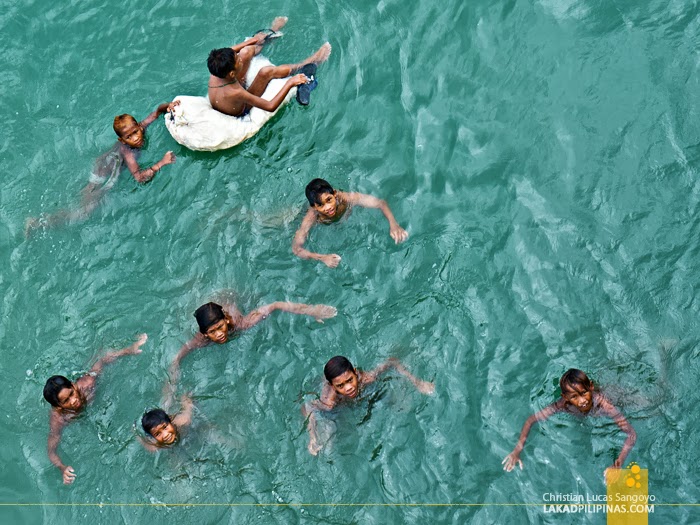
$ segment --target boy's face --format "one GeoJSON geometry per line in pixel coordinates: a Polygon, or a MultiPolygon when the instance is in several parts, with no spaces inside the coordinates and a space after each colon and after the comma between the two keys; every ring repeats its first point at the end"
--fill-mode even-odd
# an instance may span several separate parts
{"type": "Polygon", "coordinates": [[[580,385],[569,385],[569,387],[562,390],[562,397],[570,404],[578,408],[582,413],[586,413],[590,411],[592,407],[593,388],[587,389],[580,385]]]}
{"type": "Polygon", "coordinates": [[[159,444],[164,445],[170,445],[174,443],[177,438],[177,431],[172,423],[163,423],[152,429],[151,435],[159,444]]]}
{"type": "Polygon", "coordinates": [[[354,370],[351,371],[347,371],[340,375],[335,377],[331,382],[331,384],[335,391],[339,394],[347,397],[354,398],[359,394],[359,382],[357,374],[354,370]]]}
{"type": "Polygon", "coordinates": [[[119,141],[133,148],[141,148],[144,144],[144,130],[134,119],[125,125],[120,131],[119,141]]]}
{"type": "Polygon", "coordinates": [[[320,197],[320,204],[314,204],[313,207],[317,212],[327,217],[332,217],[335,215],[337,207],[337,201],[336,197],[334,193],[323,193],[320,197]]]}
{"type": "Polygon", "coordinates": [[[64,388],[57,394],[57,400],[61,409],[72,411],[76,411],[83,407],[83,400],[76,388],[73,385],[69,388],[64,388]]]}
{"type": "Polygon", "coordinates": [[[204,335],[210,340],[215,343],[220,344],[226,343],[228,339],[229,325],[228,319],[224,318],[208,328],[204,335]]]}

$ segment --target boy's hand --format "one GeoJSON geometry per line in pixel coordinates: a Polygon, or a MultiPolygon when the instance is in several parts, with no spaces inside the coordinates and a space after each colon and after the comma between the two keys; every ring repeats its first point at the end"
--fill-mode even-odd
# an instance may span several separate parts
{"type": "Polygon", "coordinates": [[[75,472],[71,466],[67,466],[63,471],[63,480],[64,484],[71,484],[75,480],[76,476],[75,472]]]}
{"type": "Polygon", "coordinates": [[[522,461],[519,458],[519,454],[514,451],[505,457],[502,463],[504,465],[503,470],[509,472],[513,470],[517,464],[518,465],[522,471],[523,467],[522,461]]]}
{"type": "Polygon", "coordinates": [[[321,261],[325,264],[330,268],[336,268],[339,264],[341,260],[340,256],[336,254],[328,254],[330,255],[326,255],[322,256],[321,261]]]}
{"type": "Polygon", "coordinates": [[[163,157],[161,161],[164,165],[171,164],[175,162],[176,161],[176,157],[172,151],[168,151],[163,157]]]}
{"type": "Polygon", "coordinates": [[[327,305],[319,305],[314,307],[312,314],[316,321],[323,324],[323,320],[337,316],[337,308],[327,305]]]}
{"type": "Polygon", "coordinates": [[[147,342],[148,338],[147,334],[144,333],[139,336],[136,342],[132,345],[130,354],[131,353],[135,355],[140,354],[142,351],[141,346],[147,342]]]}
{"type": "Polygon", "coordinates": [[[311,437],[308,446],[308,450],[311,455],[316,456],[323,446],[319,444],[315,438],[316,437],[311,437]]]}
{"type": "Polygon", "coordinates": [[[608,485],[618,482],[621,475],[621,471],[617,466],[613,464],[613,465],[605,469],[604,474],[604,482],[608,485]]]}
{"type": "Polygon", "coordinates": [[[166,112],[168,113],[172,113],[175,107],[179,105],[180,105],[180,100],[175,100],[177,101],[170,102],[168,105],[166,112]]]}
{"type": "Polygon", "coordinates": [[[401,227],[397,224],[395,224],[390,227],[390,235],[395,242],[397,244],[401,243],[407,240],[409,235],[408,232],[401,227]]]}
{"type": "Polygon", "coordinates": [[[434,383],[422,380],[418,380],[415,385],[418,391],[426,395],[430,395],[434,394],[435,390],[434,383]]]}
{"type": "Polygon", "coordinates": [[[302,73],[301,73],[291,77],[288,82],[290,82],[292,86],[296,86],[307,83],[309,80],[307,76],[302,73]]]}

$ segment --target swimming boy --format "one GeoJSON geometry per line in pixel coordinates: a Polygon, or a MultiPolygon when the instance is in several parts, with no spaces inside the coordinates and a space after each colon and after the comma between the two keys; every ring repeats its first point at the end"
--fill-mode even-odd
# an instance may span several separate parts
{"type": "Polygon", "coordinates": [[[254,106],[269,112],[275,111],[284,100],[291,88],[311,81],[302,73],[296,74],[287,80],[283,88],[270,101],[261,97],[271,80],[290,76],[307,64],[319,64],[327,60],[331,51],[331,45],[327,42],[312,55],[298,63],[275,66],[266,66],[261,68],[250,85],[246,85],[246,75],[253,57],[260,53],[263,44],[287,23],[287,17],[276,17],[271,26],[272,35],[266,32],[261,32],[239,44],[228,48],[215,49],[210,52],[207,63],[210,74],[208,89],[208,97],[213,108],[228,115],[243,116],[254,106]]]}
{"type": "Polygon", "coordinates": [[[304,190],[310,206],[293,240],[292,247],[293,253],[303,259],[317,259],[331,268],[337,267],[342,258],[336,254],[320,254],[311,252],[303,248],[311,228],[317,223],[330,224],[338,221],[355,205],[370,208],[380,209],[389,223],[390,235],[396,244],[404,242],[408,237],[408,233],[398,224],[386,202],[370,195],[359,193],[349,193],[336,190],[325,180],[317,178],[311,181],[304,190]]]}
{"type": "Polygon", "coordinates": [[[88,184],[83,188],[80,207],[75,210],[62,210],[52,215],[27,219],[25,226],[25,235],[29,235],[33,229],[45,228],[72,221],[85,218],[96,209],[101,199],[115,184],[122,169],[126,166],[136,181],[140,183],[145,183],[151,180],[162,167],[175,162],[175,156],[172,151],[168,151],[159,161],[147,168],[141,168],[137,160],[139,153],[145,142],[145,129],[161,115],[172,110],[180,101],[161,104],[141,122],[137,122],[133,116],[126,114],[120,115],[114,118],[113,127],[118,139],[112,148],[100,156],[96,161],[88,184]]]}
{"type": "Polygon", "coordinates": [[[302,413],[308,420],[308,430],[310,437],[308,449],[312,455],[317,455],[323,446],[318,441],[315,412],[318,410],[329,411],[342,401],[357,398],[364,387],[376,381],[379,375],[385,372],[390,368],[394,368],[397,372],[410,380],[419,392],[429,395],[434,393],[434,384],[417,378],[410,373],[396,358],[390,358],[373,370],[368,372],[356,369],[346,357],[340,356],[335,356],[328,361],[324,367],[324,375],[327,381],[324,385],[320,399],[312,401],[302,406],[302,413]]]}
{"type": "Polygon", "coordinates": [[[249,329],[268,317],[271,313],[277,310],[295,314],[312,316],[319,322],[337,315],[336,307],[320,304],[314,305],[286,302],[276,302],[258,308],[245,316],[239,311],[235,304],[230,303],[223,306],[213,302],[209,302],[199,307],[194,313],[200,332],[182,346],[171,365],[169,372],[171,383],[165,390],[166,398],[172,398],[172,391],[179,377],[179,369],[180,363],[184,357],[194,350],[208,345],[212,343],[223,344],[227,342],[230,336],[237,332],[249,329]]]}
{"type": "Polygon", "coordinates": [[[133,355],[141,353],[141,347],[147,340],[147,335],[143,334],[131,346],[105,355],[95,363],[87,374],[72,382],[63,376],[57,375],[51,377],[47,380],[43,392],[44,399],[53,407],[50,413],[50,430],[48,440],[48,453],[50,461],[62,471],[64,484],[71,484],[75,479],[76,475],[73,468],[64,464],[56,452],[63,428],[69,423],[93,400],[97,377],[101,373],[104,366],[125,355],[133,355]]]}
{"type": "Polygon", "coordinates": [[[577,416],[610,417],[627,436],[621,451],[611,468],[621,468],[629,452],[635,444],[636,438],[636,433],[628,421],[604,395],[598,391],[594,390],[594,384],[583,371],[576,369],[570,369],[560,378],[560,384],[562,397],[528,418],[523,426],[518,442],[514,450],[503,459],[504,470],[511,472],[517,464],[522,471],[523,466],[520,455],[531,427],[537,422],[542,422],[558,412],[566,412],[577,416]]]}
{"type": "Polygon", "coordinates": [[[186,395],[181,396],[181,411],[176,415],[171,418],[165,411],[159,408],[148,411],[142,417],[141,423],[145,433],[153,438],[153,442],[141,439],[143,446],[148,450],[153,452],[161,448],[168,447],[176,443],[182,430],[191,424],[192,419],[193,405],[192,399],[186,395]]]}

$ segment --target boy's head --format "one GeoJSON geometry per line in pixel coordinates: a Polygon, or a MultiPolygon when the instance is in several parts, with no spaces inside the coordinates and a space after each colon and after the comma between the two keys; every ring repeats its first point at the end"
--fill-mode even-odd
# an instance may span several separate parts
{"type": "Polygon", "coordinates": [[[229,320],[223,310],[222,306],[212,302],[209,302],[199,307],[194,314],[198,324],[200,332],[213,342],[221,344],[227,342],[229,329],[229,320]]]}
{"type": "Polygon", "coordinates": [[[336,191],[327,181],[318,178],[311,181],[305,189],[305,193],[310,205],[318,212],[326,216],[330,217],[334,216],[337,206],[336,191]]]}
{"type": "Polygon", "coordinates": [[[177,440],[177,430],[166,412],[161,409],[154,409],[145,413],[142,417],[142,426],[145,432],[153,437],[158,444],[163,445],[171,445],[177,440]]]}
{"type": "Polygon", "coordinates": [[[359,380],[357,372],[351,363],[346,357],[340,356],[335,356],[328,361],[324,368],[324,376],[338,394],[355,399],[359,392],[359,380]]]}
{"type": "Polygon", "coordinates": [[[587,413],[592,407],[592,398],[594,387],[593,383],[583,371],[576,369],[569,369],[563,375],[560,380],[560,386],[562,393],[562,397],[570,404],[574,405],[582,412],[587,413]]]}
{"type": "Polygon", "coordinates": [[[207,61],[208,68],[211,74],[221,79],[225,79],[233,72],[235,68],[236,54],[234,50],[230,48],[221,48],[210,51],[207,61]]]}
{"type": "Polygon", "coordinates": [[[145,139],[144,130],[135,118],[127,113],[114,117],[113,128],[118,137],[118,141],[133,148],[141,148],[144,144],[145,139]]]}
{"type": "Polygon", "coordinates": [[[46,401],[54,407],[72,411],[78,411],[84,404],[84,400],[80,393],[75,387],[72,382],[65,377],[58,375],[54,375],[47,380],[43,390],[43,395],[46,401]]]}

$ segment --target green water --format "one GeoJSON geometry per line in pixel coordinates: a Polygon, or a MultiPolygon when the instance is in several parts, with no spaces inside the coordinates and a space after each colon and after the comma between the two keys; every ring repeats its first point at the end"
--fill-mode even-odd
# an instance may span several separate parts
{"type": "MultiPolygon", "coordinates": [[[[543,492],[604,494],[602,474],[618,454],[624,437],[609,420],[556,417],[533,430],[523,453],[524,471],[503,473],[500,460],[513,448],[525,417],[557,398],[557,378],[569,367],[581,368],[612,393],[639,435],[629,459],[649,469],[649,490],[659,503],[698,503],[698,324],[699,92],[697,3],[570,0],[442,2],[202,2],[5,1],[0,10],[0,84],[3,88],[0,207],[2,318],[0,329],[5,408],[0,429],[0,503],[284,504],[289,503],[541,503],[543,492]],[[143,187],[124,173],[101,207],[86,221],[23,238],[25,218],[77,205],[95,159],[113,144],[112,118],[125,111],[142,119],[159,104],[181,94],[206,95],[206,55],[211,48],[233,44],[281,13],[291,17],[282,37],[265,52],[276,63],[303,58],[328,39],[334,48],[308,109],[292,103],[254,138],[227,152],[191,153],[173,141],[160,120],[149,128],[141,161],[148,166],[172,149],[179,158],[143,187]],[[234,289],[245,312],[275,299],[336,305],[340,315],[324,324],[281,313],[223,346],[198,351],[184,361],[181,389],[192,393],[196,405],[193,432],[174,450],[153,455],[139,447],[133,428],[143,410],[158,403],[168,367],[178,348],[195,330],[193,310],[220,289],[234,289]],[[394,374],[378,384],[371,399],[323,419],[331,441],[319,457],[309,456],[300,404],[322,385],[322,365],[334,354],[343,354],[365,369],[395,355],[416,375],[436,382],[436,396],[424,397],[394,374]],[[150,335],[143,354],[116,362],[102,376],[94,403],[64,434],[59,454],[79,475],[73,486],[64,486],[46,454],[48,408],[40,392],[50,374],[80,375],[103,349],[125,346],[141,331],[150,335]],[[290,243],[304,211],[304,185],[319,175],[338,187],[383,196],[412,237],[397,248],[379,212],[357,209],[348,222],[313,230],[307,247],[344,258],[336,270],[291,256],[290,243]]],[[[604,515],[546,516],[539,507],[272,506],[116,507],[0,506],[3,523],[143,523],[160,518],[178,523],[605,523],[604,515]]],[[[657,507],[649,523],[699,523],[697,507],[657,507]]]]}

